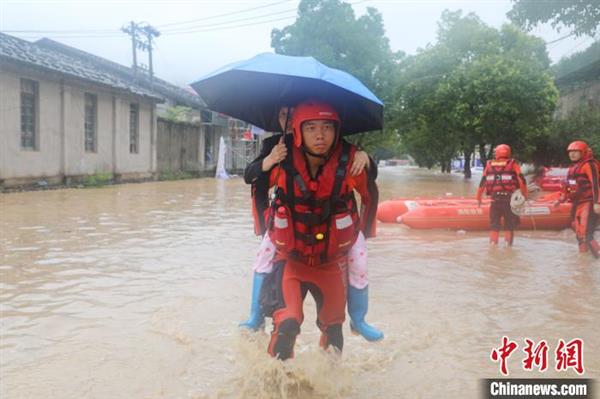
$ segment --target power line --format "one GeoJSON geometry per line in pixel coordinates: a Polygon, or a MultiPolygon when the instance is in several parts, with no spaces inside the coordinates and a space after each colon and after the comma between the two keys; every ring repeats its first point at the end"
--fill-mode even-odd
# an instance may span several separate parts
{"type": "Polygon", "coordinates": [[[200,29],[181,32],[171,33],[165,33],[164,36],[175,35],[179,35],[206,32],[222,30],[234,29],[238,28],[258,25],[273,22],[282,21],[291,19],[296,17],[294,16],[283,17],[259,22],[244,24],[240,24],[228,26],[200,29]]]}
{"type": "Polygon", "coordinates": [[[118,33],[120,30],[110,29],[98,29],[78,30],[74,29],[72,30],[2,30],[2,32],[9,33],[118,33]]]}
{"type": "MultiPolygon", "coordinates": [[[[264,14],[252,17],[246,17],[228,21],[222,21],[214,24],[202,25],[168,29],[164,31],[164,35],[167,36],[223,30],[259,25],[271,22],[276,22],[290,19],[295,17],[295,15],[244,24],[234,24],[250,19],[254,20],[292,12],[296,12],[296,8],[287,10],[264,14]]],[[[25,33],[59,33],[59,35],[50,37],[56,39],[60,38],[75,39],[98,38],[111,38],[122,37],[122,33],[117,30],[105,30],[97,29],[88,31],[82,30],[47,30],[49,31],[37,30],[2,31],[8,33],[12,32],[25,33]]],[[[218,16],[236,14],[287,2],[292,0],[285,0],[279,2],[231,13],[218,16]]],[[[356,5],[374,0],[358,0],[347,4],[356,5]]],[[[40,36],[22,36],[22,38],[31,39],[37,38],[40,36]]],[[[217,16],[202,18],[205,20],[219,17],[217,16]]],[[[176,23],[157,25],[158,26],[174,25],[176,23]]]]}
{"type": "MultiPolygon", "coordinates": [[[[188,27],[162,31],[166,34],[188,33],[196,31],[198,28],[200,31],[204,31],[207,29],[215,27],[230,25],[233,23],[241,22],[249,20],[253,20],[260,19],[277,15],[295,13],[287,17],[288,18],[295,16],[296,8],[291,10],[286,10],[278,12],[252,17],[247,17],[229,21],[225,21],[214,24],[194,26],[188,27]]],[[[257,24],[262,22],[258,21],[257,24]]]]}
{"type": "MultiPolygon", "coordinates": [[[[204,28],[199,28],[187,31],[173,32],[167,32],[160,35],[165,36],[173,36],[207,32],[233,29],[252,26],[273,22],[288,20],[295,18],[295,15],[283,17],[245,24],[237,24],[225,26],[220,26],[204,28]]],[[[122,33],[118,35],[76,35],[66,36],[68,35],[51,36],[48,38],[57,39],[73,39],[104,38],[119,38],[123,36],[122,33]]],[[[19,36],[24,39],[36,39],[40,36],[19,36]]]]}
{"type": "Polygon", "coordinates": [[[594,37],[588,37],[586,38],[572,47],[563,54],[560,58],[563,58],[572,55],[574,50],[575,50],[581,46],[585,43],[592,39],[594,37]]]}
{"type": "Polygon", "coordinates": [[[574,35],[576,33],[571,33],[567,35],[566,35],[554,40],[546,42],[544,43],[547,45],[556,43],[574,35]]]}
{"type": "MultiPolygon", "coordinates": [[[[197,26],[177,26],[180,25],[186,25],[201,21],[207,21],[224,17],[229,17],[233,15],[246,13],[248,12],[275,6],[284,3],[290,2],[292,0],[284,0],[273,3],[227,13],[214,15],[196,19],[185,21],[174,22],[165,24],[157,25],[157,28],[173,27],[161,30],[166,32],[171,31],[191,29],[197,26]]],[[[73,29],[69,30],[3,30],[6,33],[49,34],[82,35],[95,34],[120,34],[120,30],[110,29],[73,29]]],[[[242,21],[254,18],[261,18],[273,15],[276,15],[296,10],[296,8],[274,13],[269,13],[257,16],[218,22],[217,24],[207,25],[202,24],[198,27],[210,27],[218,25],[242,21]]]]}
{"type": "Polygon", "coordinates": [[[217,19],[224,16],[229,16],[237,14],[245,13],[251,11],[259,9],[266,8],[291,1],[292,0],[284,0],[277,2],[268,4],[247,9],[221,14],[209,16],[192,20],[175,22],[165,24],[157,25],[158,28],[176,25],[182,25],[200,21],[208,20],[213,19],[217,19]]]}
{"type": "MultiPolygon", "coordinates": [[[[290,19],[294,17],[297,10],[295,7],[294,9],[290,9],[276,12],[264,14],[257,16],[240,18],[235,20],[218,22],[214,24],[194,26],[170,30],[163,30],[164,35],[170,35],[196,33],[220,30],[259,25],[264,23],[280,21],[290,19]],[[233,23],[249,20],[254,20],[277,15],[285,14],[288,13],[294,13],[294,15],[252,23],[228,26],[233,23]]],[[[371,1],[373,0],[360,0],[358,1],[350,2],[349,5],[355,5],[371,1]]]]}

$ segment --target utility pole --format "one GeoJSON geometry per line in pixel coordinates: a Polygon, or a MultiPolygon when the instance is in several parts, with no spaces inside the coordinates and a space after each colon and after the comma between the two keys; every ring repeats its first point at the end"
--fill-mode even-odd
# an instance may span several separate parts
{"type": "Polygon", "coordinates": [[[154,37],[159,37],[160,33],[157,29],[146,23],[136,23],[131,21],[129,25],[124,26],[121,30],[131,36],[132,43],[133,61],[134,78],[137,83],[139,76],[140,65],[138,67],[137,56],[137,49],[148,52],[148,72],[151,83],[153,81],[153,62],[152,53],[153,45],[152,41],[154,37]],[[138,34],[143,34],[146,38],[140,38],[138,34]]]}
{"type": "Polygon", "coordinates": [[[149,57],[149,72],[151,83],[153,80],[153,59],[152,54],[153,46],[152,41],[154,37],[159,37],[160,33],[157,29],[147,24],[140,29],[146,34],[146,41],[147,39],[146,47],[149,57]]]}
{"type": "Polygon", "coordinates": [[[138,75],[137,56],[137,27],[135,23],[131,21],[129,26],[124,26],[121,30],[131,36],[132,44],[133,63],[132,67],[134,72],[134,78],[137,82],[138,75]]]}

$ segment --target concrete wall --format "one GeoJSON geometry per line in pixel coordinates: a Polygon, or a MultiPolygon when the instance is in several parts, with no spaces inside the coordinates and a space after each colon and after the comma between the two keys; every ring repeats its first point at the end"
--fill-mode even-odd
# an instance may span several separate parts
{"type": "Polygon", "coordinates": [[[587,109],[585,108],[600,110],[600,80],[584,83],[577,87],[559,87],[560,93],[560,97],[555,116],[558,119],[562,119],[567,118],[570,114],[579,109],[587,109]]]}
{"type": "Polygon", "coordinates": [[[158,118],[157,133],[158,137],[157,146],[157,159],[159,172],[174,172],[178,171],[193,172],[203,172],[204,156],[201,147],[201,143],[204,137],[201,131],[201,126],[185,123],[178,123],[158,118]]]}
{"type": "Polygon", "coordinates": [[[0,70],[0,181],[6,186],[21,184],[37,180],[60,182],[65,179],[102,172],[113,173],[118,177],[129,178],[148,178],[156,171],[156,127],[155,104],[146,99],[81,82],[64,80],[59,76],[49,75],[31,70],[13,68],[4,64],[0,70]],[[38,137],[36,150],[22,150],[20,144],[20,78],[30,79],[38,82],[38,137]],[[84,106],[85,92],[97,95],[97,152],[86,152],[84,145],[84,106]],[[139,103],[139,134],[138,153],[129,153],[129,107],[132,102],[139,103]]]}
{"type": "Polygon", "coordinates": [[[2,69],[0,72],[0,179],[5,179],[23,177],[51,177],[61,174],[61,136],[62,132],[61,121],[61,90],[59,82],[40,82],[38,76],[26,73],[14,74],[2,69]],[[38,131],[36,142],[37,150],[27,150],[21,149],[21,127],[20,123],[21,111],[20,99],[21,93],[21,78],[34,80],[39,82],[38,87],[39,102],[37,123],[38,131]]]}
{"type": "Polygon", "coordinates": [[[225,165],[226,170],[231,173],[241,173],[249,163],[258,155],[257,151],[259,147],[256,142],[246,142],[235,138],[231,138],[228,128],[224,126],[202,125],[173,122],[159,117],[157,131],[158,137],[157,146],[158,172],[176,172],[181,171],[195,173],[201,175],[211,175],[215,172],[219,149],[220,137],[224,137],[226,146],[225,165]]]}

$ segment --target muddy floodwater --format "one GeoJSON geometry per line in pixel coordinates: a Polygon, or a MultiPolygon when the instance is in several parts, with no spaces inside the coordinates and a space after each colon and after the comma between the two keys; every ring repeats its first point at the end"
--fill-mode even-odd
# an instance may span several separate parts
{"type": "MultiPolygon", "coordinates": [[[[224,181],[208,179],[121,185],[92,189],[69,189],[0,195],[0,329],[0,398],[26,398],[432,398],[477,398],[480,379],[500,377],[499,364],[490,361],[490,354],[505,335],[520,346],[507,361],[511,377],[578,377],[574,370],[554,371],[557,340],[583,339],[585,378],[600,378],[600,262],[579,254],[571,231],[518,231],[513,249],[488,247],[487,232],[419,231],[379,223],[377,238],[369,241],[370,310],[367,319],[385,332],[385,340],[373,344],[351,334],[347,322],[344,327],[345,347],[341,360],[319,350],[314,303],[308,298],[295,358],[283,364],[266,356],[267,333],[241,334],[236,324],[248,315],[252,264],[260,239],[253,235],[248,188],[239,177],[224,181]],[[547,340],[549,369],[544,373],[522,370],[524,339],[547,340]]],[[[418,195],[473,195],[479,176],[467,183],[458,175],[446,175],[410,168],[383,168],[379,177],[381,200],[418,195]]]]}

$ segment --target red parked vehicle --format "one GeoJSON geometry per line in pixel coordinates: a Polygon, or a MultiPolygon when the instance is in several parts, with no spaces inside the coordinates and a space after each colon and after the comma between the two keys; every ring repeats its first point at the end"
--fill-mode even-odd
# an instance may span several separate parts
{"type": "Polygon", "coordinates": [[[540,176],[536,178],[536,182],[540,187],[544,191],[560,191],[562,186],[566,183],[568,168],[548,167],[544,167],[540,176]]]}

